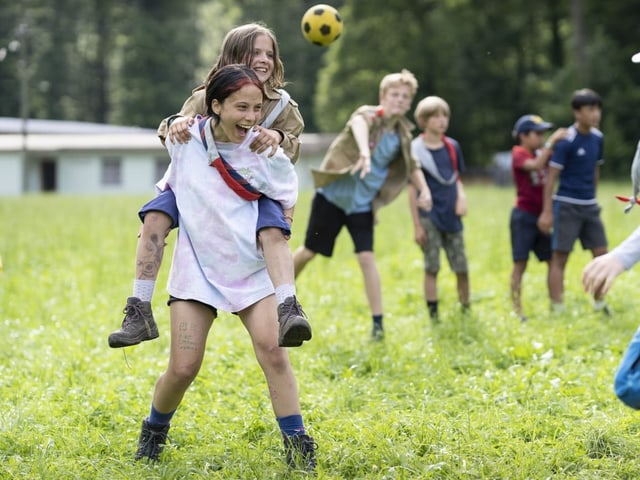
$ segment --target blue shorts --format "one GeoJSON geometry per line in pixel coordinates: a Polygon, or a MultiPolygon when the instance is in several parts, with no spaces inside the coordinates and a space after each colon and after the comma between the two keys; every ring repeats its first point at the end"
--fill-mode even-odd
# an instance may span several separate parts
{"type": "Polygon", "coordinates": [[[322,194],[317,192],[313,198],[310,216],[304,244],[307,249],[327,257],[331,257],[334,249],[336,239],[343,226],[346,226],[352,239],[356,253],[367,251],[373,251],[373,239],[374,219],[372,211],[347,215],[343,210],[330,202],[322,194]]]}
{"type": "MultiPolygon", "coordinates": [[[[280,203],[263,195],[258,199],[258,218],[256,228],[256,233],[265,228],[280,228],[285,236],[291,235],[290,225],[286,220],[280,203]]],[[[178,209],[175,195],[172,190],[168,189],[159,194],[147,203],[139,210],[138,215],[141,221],[144,222],[144,218],[149,211],[158,211],[163,213],[170,217],[172,221],[171,229],[178,227],[178,209]]]]}
{"type": "Polygon", "coordinates": [[[539,261],[549,261],[551,257],[551,236],[540,231],[537,226],[537,221],[538,217],[528,212],[517,208],[513,208],[511,213],[510,224],[510,228],[512,252],[512,258],[514,262],[519,261],[527,261],[531,251],[533,251],[539,261]]]}
{"type": "Polygon", "coordinates": [[[138,213],[138,215],[142,223],[144,223],[144,218],[149,211],[158,211],[163,213],[170,217],[172,222],[171,227],[173,229],[178,227],[178,210],[175,195],[172,190],[167,189],[142,206],[138,213]]]}
{"type": "Polygon", "coordinates": [[[258,200],[258,218],[256,228],[256,233],[265,228],[279,228],[285,236],[291,236],[291,228],[289,224],[285,219],[283,209],[280,203],[263,195],[258,200]]]}
{"type": "Polygon", "coordinates": [[[636,409],[640,409],[640,329],[638,329],[634,335],[626,350],[615,377],[614,384],[614,390],[618,398],[624,403],[630,407],[636,409]]]}

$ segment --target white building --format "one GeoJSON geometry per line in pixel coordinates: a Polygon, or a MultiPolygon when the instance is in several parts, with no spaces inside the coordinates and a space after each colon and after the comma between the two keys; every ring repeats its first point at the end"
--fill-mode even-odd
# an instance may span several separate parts
{"type": "MultiPolygon", "coordinates": [[[[19,118],[0,117],[0,196],[14,196],[26,193],[53,192],[68,194],[128,194],[151,193],[155,183],[163,174],[169,162],[169,158],[154,129],[65,121],[29,119],[23,123],[19,118]]],[[[332,139],[332,135],[302,135],[302,140],[306,161],[299,161],[297,165],[301,188],[310,187],[309,163],[316,163],[332,139]]]]}
{"type": "Polygon", "coordinates": [[[30,119],[23,123],[20,119],[0,117],[0,195],[6,196],[37,192],[54,192],[74,194],[99,193],[136,193],[151,192],[154,184],[161,176],[169,162],[168,154],[158,138],[155,130],[132,127],[124,127],[89,123],[30,119]]]}

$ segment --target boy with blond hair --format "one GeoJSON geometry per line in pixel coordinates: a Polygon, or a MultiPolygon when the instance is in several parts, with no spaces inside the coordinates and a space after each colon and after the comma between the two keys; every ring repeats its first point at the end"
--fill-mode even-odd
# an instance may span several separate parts
{"type": "Polygon", "coordinates": [[[411,154],[419,161],[433,199],[433,207],[428,211],[420,208],[417,201],[417,194],[412,186],[409,187],[409,204],[414,227],[415,240],[423,252],[425,273],[423,283],[425,299],[430,317],[434,321],[438,321],[438,306],[437,277],[440,267],[440,248],[445,250],[451,270],[456,274],[459,301],[464,311],[468,311],[470,304],[469,281],[467,260],[464,246],[462,216],[466,214],[467,209],[465,193],[459,173],[464,170],[464,159],[458,142],[445,135],[449,125],[450,111],[448,103],[442,98],[435,96],[428,96],[419,102],[414,113],[415,119],[422,133],[411,142],[411,154]]]}
{"type": "Polygon", "coordinates": [[[355,110],[343,130],[330,146],[320,167],[312,171],[316,192],[313,200],[304,244],[293,253],[296,278],[317,253],[331,258],[337,236],[345,225],[352,239],[359,264],[362,272],[373,323],[372,334],[373,339],[381,339],[384,334],[381,283],[373,250],[375,214],[378,209],[394,200],[402,192],[408,177],[417,192],[417,201],[423,209],[431,208],[431,195],[419,166],[410,153],[411,132],[414,127],[405,116],[417,91],[417,82],[413,74],[407,70],[385,76],[379,85],[379,105],[364,105],[355,110]]]}

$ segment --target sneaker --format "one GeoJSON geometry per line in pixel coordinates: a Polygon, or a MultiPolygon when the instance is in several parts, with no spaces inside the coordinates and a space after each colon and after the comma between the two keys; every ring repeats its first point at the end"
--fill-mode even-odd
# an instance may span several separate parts
{"type": "Polygon", "coordinates": [[[145,457],[152,461],[158,461],[158,458],[166,442],[169,425],[159,426],[152,426],[146,418],[142,424],[142,428],[139,440],[138,447],[135,457],[135,460],[139,460],[145,457]]]}
{"type": "Polygon", "coordinates": [[[291,296],[286,298],[278,307],[279,337],[278,341],[280,347],[296,347],[302,345],[303,341],[310,340],[312,336],[311,328],[309,322],[305,319],[306,316],[295,296],[291,296]]]}
{"type": "Polygon", "coordinates": [[[121,329],[110,334],[108,338],[109,347],[116,348],[130,346],[138,344],[144,341],[150,340],[158,338],[159,334],[157,326],[152,313],[150,302],[140,300],[136,297],[129,297],[123,312],[125,316],[122,322],[121,329]]]}
{"type": "Polygon", "coordinates": [[[373,323],[372,331],[371,332],[371,336],[372,340],[376,341],[380,341],[384,339],[384,330],[382,325],[381,324],[373,323]]]}
{"type": "Polygon", "coordinates": [[[284,443],[286,455],[286,459],[288,466],[295,469],[297,468],[310,473],[314,472],[317,464],[315,456],[315,451],[318,447],[314,440],[311,436],[304,434],[299,435],[289,436],[284,436],[284,443]]]}
{"type": "Polygon", "coordinates": [[[609,306],[604,300],[599,300],[601,301],[595,301],[594,304],[594,311],[597,312],[601,312],[606,316],[610,316],[614,313],[613,312],[609,306]]]}

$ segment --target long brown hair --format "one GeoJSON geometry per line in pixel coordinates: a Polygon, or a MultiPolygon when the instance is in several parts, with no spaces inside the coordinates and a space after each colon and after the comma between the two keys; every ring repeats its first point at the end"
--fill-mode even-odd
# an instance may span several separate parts
{"type": "Polygon", "coordinates": [[[280,57],[278,44],[274,32],[265,25],[261,23],[251,23],[236,27],[229,31],[225,37],[222,44],[221,52],[216,62],[208,74],[204,84],[207,85],[217,70],[227,65],[234,64],[240,64],[251,65],[254,53],[254,45],[256,37],[260,35],[264,35],[270,38],[273,44],[274,62],[274,69],[272,74],[266,83],[273,88],[283,87],[285,85],[284,74],[284,66],[280,57]]]}

